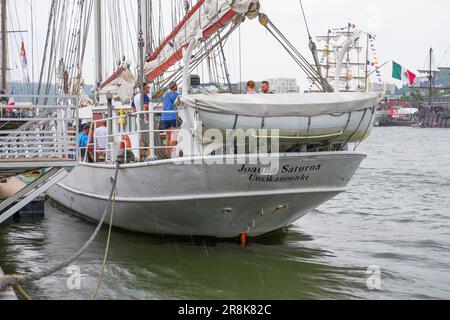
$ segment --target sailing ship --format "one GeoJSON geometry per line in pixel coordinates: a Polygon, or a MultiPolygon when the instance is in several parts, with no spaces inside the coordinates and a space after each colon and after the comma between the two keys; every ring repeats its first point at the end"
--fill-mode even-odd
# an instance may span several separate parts
{"type": "MultiPolygon", "coordinates": [[[[288,226],[330,199],[343,192],[366,155],[355,151],[352,144],[358,144],[371,134],[376,107],[379,101],[378,94],[367,92],[362,89],[358,92],[341,92],[342,83],[338,71],[332,86],[316,67],[306,62],[298,51],[293,50],[289,53],[308,75],[316,80],[316,85],[322,92],[306,94],[244,95],[192,91],[191,74],[203,60],[209,62],[222,58],[218,68],[227,76],[223,48],[227,38],[246,20],[256,18],[281,42],[287,40],[280,37],[267,15],[262,14],[259,0],[200,0],[194,4],[184,1],[179,6],[185,10],[174,25],[173,31],[155,46],[144,36],[152,33],[153,23],[147,15],[143,23],[142,13],[151,12],[151,1],[143,1],[143,5],[139,5],[138,18],[140,68],[139,77],[142,91],[144,78],[154,86],[154,102],[151,110],[134,113],[125,113],[130,108],[123,103],[131,99],[129,83],[135,82],[125,59],[117,64],[116,72],[104,83],[99,72],[103,64],[97,63],[97,93],[104,116],[96,120],[93,115],[90,137],[96,139],[95,129],[100,122],[108,122],[106,161],[83,162],[47,193],[52,199],[85,218],[98,221],[107,205],[113,177],[118,172],[113,226],[135,232],[181,236],[204,236],[220,238],[232,238],[240,235],[259,236],[288,226]],[[182,94],[177,102],[180,127],[170,132],[177,137],[175,144],[166,146],[161,138],[168,130],[159,130],[160,115],[164,113],[156,101],[169,83],[175,80],[182,80],[182,94]],[[140,159],[141,152],[146,151],[147,159],[140,159]],[[125,136],[130,137],[130,145],[124,140],[125,136]],[[122,157],[119,165],[118,157],[121,153],[122,157]]],[[[350,37],[342,46],[336,59],[337,69],[342,66],[347,50],[355,44],[355,37],[350,37]]],[[[95,0],[95,17],[100,20],[102,13],[100,0],[95,0]]],[[[101,45],[97,45],[96,57],[101,60],[101,45]]],[[[101,23],[97,20],[97,38],[101,35],[101,23]]],[[[93,143],[95,158],[98,151],[93,143]]]]}
{"type": "Polygon", "coordinates": [[[449,100],[445,98],[445,92],[450,89],[442,85],[437,85],[436,81],[437,75],[447,68],[437,67],[434,55],[434,49],[430,48],[426,61],[426,65],[422,69],[418,70],[421,76],[417,82],[411,84],[407,91],[412,98],[405,100],[399,98],[395,99],[387,99],[387,103],[384,104],[384,111],[387,115],[379,122],[379,126],[386,127],[405,127],[418,126],[423,128],[430,127],[447,127],[450,116],[449,100]]]}
{"type": "MultiPolygon", "coordinates": [[[[317,51],[317,63],[323,76],[328,82],[333,84],[335,80],[337,73],[339,74],[340,92],[366,92],[371,91],[371,76],[375,73],[380,76],[379,67],[374,44],[375,35],[358,29],[353,23],[348,23],[345,27],[340,27],[330,28],[326,35],[317,36],[315,40],[319,43],[317,51]],[[338,52],[342,52],[344,56],[341,69],[337,71],[337,62],[338,52]],[[342,50],[343,44],[353,37],[352,45],[346,50],[342,50]]],[[[314,78],[308,78],[311,83],[310,92],[317,91],[314,78]]],[[[374,91],[382,92],[382,87],[379,82],[374,91]]]]}
{"type": "Polygon", "coordinates": [[[437,86],[436,79],[439,73],[449,68],[442,67],[438,67],[434,55],[434,49],[430,47],[427,59],[428,63],[427,67],[417,71],[422,75],[420,85],[416,89],[426,91],[424,105],[419,106],[418,118],[419,126],[423,128],[434,127],[447,127],[450,117],[450,105],[448,97],[447,95],[447,100],[441,93],[449,92],[450,88],[441,85],[437,86]]]}

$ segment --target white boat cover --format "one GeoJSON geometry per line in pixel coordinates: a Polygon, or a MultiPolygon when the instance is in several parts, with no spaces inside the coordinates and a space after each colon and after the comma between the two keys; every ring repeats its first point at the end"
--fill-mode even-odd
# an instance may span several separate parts
{"type": "Polygon", "coordinates": [[[192,107],[204,111],[223,114],[228,114],[245,116],[266,117],[295,116],[301,116],[310,117],[329,114],[337,114],[364,110],[378,105],[380,96],[376,93],[309,93],[307,94],[272,94],[265,95],[261,94],[251,95],[219,94],[206,95],[202,94],[197,95],[181,96],[177,103],[179,107],[192,107]]]}

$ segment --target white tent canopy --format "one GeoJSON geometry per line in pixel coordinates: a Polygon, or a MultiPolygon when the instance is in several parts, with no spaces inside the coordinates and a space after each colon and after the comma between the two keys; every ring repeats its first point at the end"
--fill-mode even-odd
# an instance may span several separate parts
{"type": "Polygon", "coordinates": [[[379,101],[379,95],[375,93],[311,93],[309,94],[277,94],[239,95],[227,94],[197,95],[181,96],[177,103],[179,107],[187,106],[201,110],[216,113],[246,116],[267,117],[292,116],[300,116],[311,117],[320,115],[344,113],[364,110],[378,105],[379,101]]]}
{"type": "Polygon", "coordinates": [[[398,115],[413,115],[419,112],[419,109],[415,108],[403,108],[398,110],[398,115]]]}

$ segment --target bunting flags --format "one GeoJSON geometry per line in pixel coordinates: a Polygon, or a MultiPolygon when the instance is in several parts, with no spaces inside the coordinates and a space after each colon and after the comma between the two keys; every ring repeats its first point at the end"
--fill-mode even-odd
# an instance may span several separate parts
{"type": "Polygon", "coordinates": [[[378,89],[381,93],[384,89],[382,75],[380,69],[379,61],[377,55],[377,50],[375,44],[376,35],[368,34],[369,40],[370,51],[372,58],[372,59],[367,61],[368,65],[374,68],[375,68],[375,72],[377,80],[378,89]]]}

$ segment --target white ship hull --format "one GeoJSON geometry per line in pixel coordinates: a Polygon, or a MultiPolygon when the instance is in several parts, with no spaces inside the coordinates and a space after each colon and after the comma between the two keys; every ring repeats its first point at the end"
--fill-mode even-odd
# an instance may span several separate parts
{"type": "MultiPolygon", "coordinates": [[[[205,236],[221,238],[231,238],[247,232],[249,236],[259,236],[288,226],[325,202],[345,191],[348,183],[365,157],[363,154],[350,152],[334,152],[330,153],[281,154],[278,173],[268,177],[262,174],[263,165],[179,164],[173,160],[159,161],[148,163],[124,165],[119,171],[114,221],[115,227],[135,232],[180,236],[205,236]]],[[[99,221],[106,206],[115,170],[114,166],[82,164],[60,183],[48,192],[50,197],[67,208],[91,220],[99,221]]],[[[204,161],[223,160],[223,157],[207,157],[204,161]]],[[[257,155],[244,157],[248,164],[257,155]]],[[[228,161],[237,159],[228,155],[228,161]]]]}

